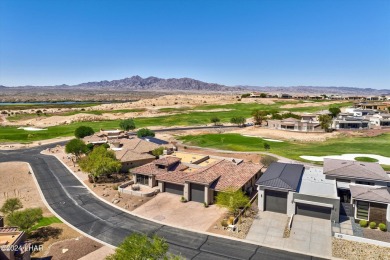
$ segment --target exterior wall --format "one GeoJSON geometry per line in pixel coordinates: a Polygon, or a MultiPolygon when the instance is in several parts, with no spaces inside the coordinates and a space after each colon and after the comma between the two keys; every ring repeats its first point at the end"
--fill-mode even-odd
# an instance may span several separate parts
{"type": "Polygon", "coordinates": [[[293,199],[295,192],[291,191],[288,192],[287,201],[287,215],[290,216],[294,214],[295,214],[295,202],[294,204],[293,199]]]}
{"type": "MultiPolygon", "coordinates": [[[[338,223],[339,222],[340,206],[340,199],[338,198],[331,198],[321,197],[303,194],[295,193],[293,195],[294,200],[297,199],[304,200],[321,203],[331,204],[333,205],[333,209],[331,211],[331,221],[338,223]]],[[[295,214],[296,207],[295,202],[293,204],[294,212],[295,214]]]]}
{"type": "Polygon", "coordinates": [[[157,186],[157,182],[155,178],[155,176],[149,176],[149,187],[153,187],[157,186]]]}
{"type": "Polygon", "coordinates": [[[122,162],[122,165],[121,172],[128,173],[131,168],[135,168],[136,167],[141,166],[154,161],[156,159],[152,158],[148,158],[150,159],[135,160],[137,161],[122,162]]]}
{"type": "Polygon", "coordinates": [[[162,192],[166,191],[165,190],[165,183],[160,181],[158,183],[159,190],[162,192]]]}
{"type": "Polygon", "coordinates": [[[258,205],[259,211],[264,211],[264,206],[265,192],[264,188],[260,186],[258,186],[258,205]]]}
{"type": "Polygon", "coordinates": [[[187,201],[189,200],[189,196],[190,190],[189,191],[190,185],[190,183],[185,183],[184,186],[184,197],[187,201]]]}

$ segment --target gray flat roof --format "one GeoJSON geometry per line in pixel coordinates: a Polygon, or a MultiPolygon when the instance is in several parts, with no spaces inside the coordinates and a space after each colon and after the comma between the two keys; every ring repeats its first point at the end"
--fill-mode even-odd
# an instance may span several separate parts
{"type": "Polygon", "coordinates": [[[323,173],[323,169],[318,167],[309,167],[311,168],[306,168],[302,176],[301,184],[297,192],[301,194],[333,198],[338,198],[337,193],[336,180],[331,180],[324,178],[326,177],[323,173]]]}
{"type": "Polygon", "coordinates": [[[304,170],[304,166],[300,164],[292,164],[275,162],[271,164],[261,177],[257,180],[256,184],[259,185],[283,189],[296,191],[298,187],[304,170]]]}

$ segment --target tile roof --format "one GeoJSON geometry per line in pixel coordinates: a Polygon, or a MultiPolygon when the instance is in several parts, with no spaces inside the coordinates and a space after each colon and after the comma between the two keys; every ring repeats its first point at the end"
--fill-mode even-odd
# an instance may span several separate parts
{"type": "Polygon", "coordinates": [[[325,158],[324,161],[324,174],[334,176],[354,178],[372,180],[378,180],[388,182],[390,182],[390,178],[380,165],[378,163],[360,162],[356,161],[346,160],[333,159],[325,158]]]}
{"type": "Polygon", "coordinates": [[[181,161],[181,158],[170,156],[166,156],[168,157],[164,157],[159,159],[153,162],[155,163],[153,164],[165,166],[169,166],[176,163],[181,161]]]}
{"type": "Polygon", "coordinates": [[[386,187],[374,188],[376,187],[369,187],[357,185],[350,185],[350,189],[352,198],[359,200],[363,200],[367,201],[385,203],[390,204],[390,194],[386,187]]]}
{"type": "MultiPolygon", "coordinates": [[[[191,172],[183,171],[189,167],[183,164],[179,161],[170,166],[168,170],[156,167],[156,161],[133,169],[130,172],[137,174],[141,174],[150,176],[155,174],[156,180],[183,184],[187,182],[197,183],[206,185],[210,185],[211,188],[217,190],[224,190],[228,188],[233,188],[237,189],[242,187],[246,183],[262,169],[262,165],[250,163],[244,163],[236,164],[228,160],[221,160],[204,167],[195,170],[191,172]]],[[[169,158],[168,156],[163,159],[169,158]]]]}
{"type": "Polygon", "coordinates": [[[304,170],[304,166],[300,164],[293,164],[274,162],[268,168],[255,184],[262,185],[272,187],[279,188],[296,191],[301,180],[302,175],[304,170]]]}
{"type": "Polygon", "coordinates": [[[152,155],[147,153],[138,153],[132,150],[127,149],[123,149],[119,151],[116,151],[115,154],[116,158],[122,162],[137,161],[137,160],[148,159],[152,159],[156,157],[152,155]]]}

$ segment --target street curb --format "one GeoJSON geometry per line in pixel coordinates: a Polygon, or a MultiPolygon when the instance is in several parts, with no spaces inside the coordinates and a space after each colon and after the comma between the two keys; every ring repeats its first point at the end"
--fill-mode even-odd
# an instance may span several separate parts
{"type": "MultiPolygon", "coordinates": [[[[60,159],[56,155],[52,154],[45,154],[41,152],[44,155],[53,156],[65,166],[82,184],[85,187],[97,198],[103,202],[120,210],[128,214],[156,223],[160,224],[164,226],[172,227],[184,230],[209,236],[219,237],[221,238],[228,239],[241,242],[258,246],[290,252],[299,254],[303,254],[308,255],[305,253],[300,251],[292,250],[287,250],[283,248],[276,247],[262,244],[251,241],[244,239],[240,239],[223,235],[207,232],[196,230],[191,229],[175,225],[169,224],[149,218],[143,216],[132,212],[122,208],[114,204],[110,203],[99,196],[91,189],[74,173],[72,169],[71,169],[60,159]]],[[[310,256],[318,257],[323,258],[324,256],[312,254],[310,256]]]]}

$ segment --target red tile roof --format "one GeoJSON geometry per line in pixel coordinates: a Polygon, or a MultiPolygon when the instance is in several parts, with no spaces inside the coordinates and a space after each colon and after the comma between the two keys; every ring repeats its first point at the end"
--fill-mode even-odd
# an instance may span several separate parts
{"type": "Polygon", "coordinates": [[[155,161],[154,162],[155,165],[169,166],[176,163],[181,161],[181,158],[169,156],[163,158],[161,158],[155,161]]]}

